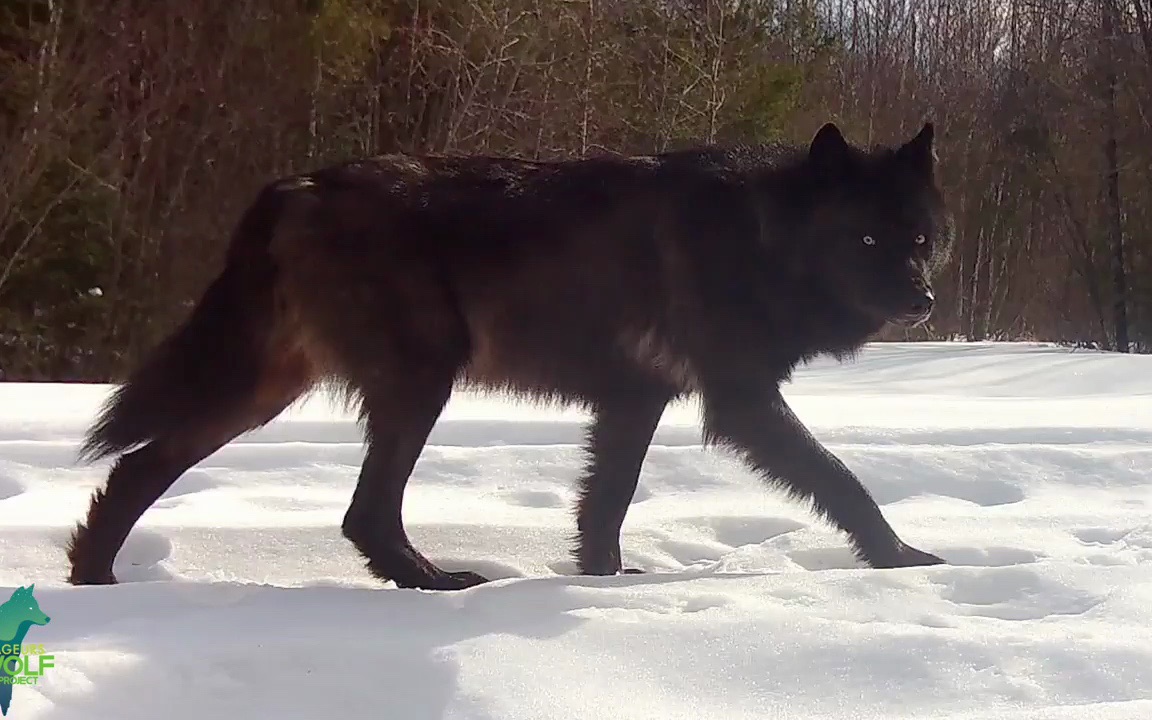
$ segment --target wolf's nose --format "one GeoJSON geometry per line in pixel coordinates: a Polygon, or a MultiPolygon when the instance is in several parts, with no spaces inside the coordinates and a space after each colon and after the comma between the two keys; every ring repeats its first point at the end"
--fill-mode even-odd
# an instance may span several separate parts
{"type": "Polygon", "coordinates": [[[933,293],[929,290],[914,300],[911,306],[911,311],[916,314],[920,315],[928,313],[933,308],[934,298],[933,293]]]}

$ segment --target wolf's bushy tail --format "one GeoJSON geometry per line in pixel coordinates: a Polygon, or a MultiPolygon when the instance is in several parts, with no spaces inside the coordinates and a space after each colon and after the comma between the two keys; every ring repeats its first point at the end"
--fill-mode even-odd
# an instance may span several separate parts
{"type": "Polygon", "coordinates": [[[249,396],[257,386],[274,324],[276,266],[268,250],[282,206],[284,193],[271,186],[261,192],[238,223],[231,242],[225,267],[209,286],[189,316],[145,358],[142,364],[112,393],[86,435],[79,453],[80,460],[94,460],[119,453],[194,426],[230,405],[231,401],[249,396]]]}

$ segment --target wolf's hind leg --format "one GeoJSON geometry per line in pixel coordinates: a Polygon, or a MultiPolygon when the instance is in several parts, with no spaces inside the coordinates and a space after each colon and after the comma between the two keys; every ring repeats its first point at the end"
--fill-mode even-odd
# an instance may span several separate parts
{"type": "Polygon", "coordinates": [[[406,376],[395,375],[388,382],[379,382],[364,391],[361,412],[365,420],[367,449],[352,499],[343,521],[343,533],[365,558],[368,569],[381,581],[394,580],[398,587],[434,590],[457,590],[486,582],[487,578],[472,572],[448,572],[435,565],[414,548],[407,535],[402,520],[403,496],[411,473],[430,432],[450,397],[456,368],[452,365],[437,370],[427,366],[406,376]]]}
{"type": "Polygon", "coordinates": [[[67,557],[71,566],[68,582],[75,585],[117,583],[113,568],[115,558],[134,526],[145,512],[189,469],[241,434],[263,426],[275,418],[310,387],[312,380],[311,369],[305,357],[286,354],[266,367],[266,372],[257,385],[231,396],[212,396],[216,402],[190,415],[182,429],[158,436],[141,447],[119,457],[111,469],[105,487],[93,493],[85,521],[77,524],[67,547],[67,557]]]}

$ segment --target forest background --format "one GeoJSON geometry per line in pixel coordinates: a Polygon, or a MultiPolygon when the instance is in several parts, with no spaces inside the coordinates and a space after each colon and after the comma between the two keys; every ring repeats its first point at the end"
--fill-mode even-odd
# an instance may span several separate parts
{"type": "Polygon", "coordinates": [[[180,321],[219,267],[231,227],[262,184],[277,176],[357,156],[396,151],[507,154],[531,158],[567,158],[609,153],[649,153],[705,142],[808,141],[822,123],[834,119],[853,141],[870,144],[900,141],[930,119],[936,124],[942,176],[958,222],[957,245],[938,287],[939,309],[928,327],[884,333],[884,339],[1043,340],[1132,352],[1152,352],[1152,0],[232,0],[0,0],[0,379],[105,382],[121,378],[143,352],[180,321]]]}

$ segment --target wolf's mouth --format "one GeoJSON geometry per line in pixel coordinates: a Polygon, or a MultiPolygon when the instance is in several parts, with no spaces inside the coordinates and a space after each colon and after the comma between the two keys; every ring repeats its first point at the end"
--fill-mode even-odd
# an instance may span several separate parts
{"type": "Polygon", "coordinates": [[[902,315],[899,315],[891,319],[892,323],[902,327],[913,328],[923,325],[930,317],[932,313],[931,309],[923,311],[907,313],[902,315]]]}

